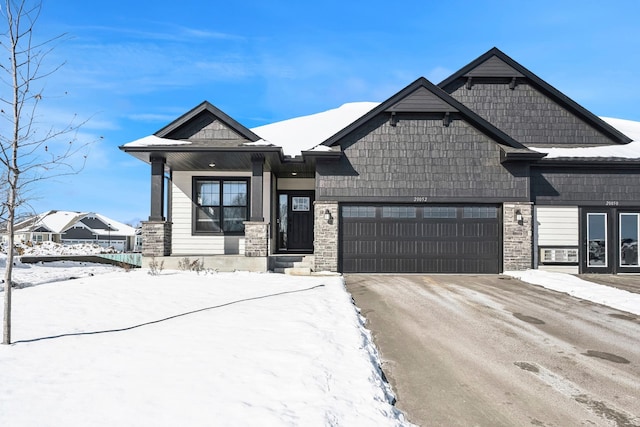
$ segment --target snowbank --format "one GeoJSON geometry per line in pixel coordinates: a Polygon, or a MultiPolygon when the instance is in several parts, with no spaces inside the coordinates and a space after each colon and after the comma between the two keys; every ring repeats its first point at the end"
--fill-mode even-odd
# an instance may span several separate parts
{"type": "Polygon", "coordinates": [[[586,281],[569,274],[544,271],[540,270],[528,270],[524,271],[508,271],[503,274],[509,275],[525,282],[568,294],[572,296],[620,310],[635,314],[640,315],[640,295],[623,290],[586,281]]]}

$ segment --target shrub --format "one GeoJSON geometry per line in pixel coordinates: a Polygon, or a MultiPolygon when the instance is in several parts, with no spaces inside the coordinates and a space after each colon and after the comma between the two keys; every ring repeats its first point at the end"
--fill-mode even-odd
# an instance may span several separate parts
{"type": "Polygon", "coordinates": [[[155,276],[159,275],[162,271],[164,267],[164,260],[159,262],[155,259],[154,255],[149,263],[149,271],[148,273],[153,276],[155,276]]]}

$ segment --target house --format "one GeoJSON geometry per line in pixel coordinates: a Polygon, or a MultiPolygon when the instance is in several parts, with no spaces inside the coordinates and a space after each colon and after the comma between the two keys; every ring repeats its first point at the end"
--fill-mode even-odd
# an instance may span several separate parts
{"type": "Polygon", "coordinates": [[[129,226],[96,213],[62,211],[52,210],[28,218],[15,224],[14,235],[16,242],[30,242],[35,243],[49,241],[67,245],[87,243],[96,244],[105,248],[111,247],[120,252],[131,251],[135,249],[136,229],[129,226]]]}
{"type": "Polygon", "coordinates": [[[315,271],[362,272],[492,273],[531,268],[561,269],[577,273],[609,273],[640,272],[637,250],[640,225],[640,123],[602,119],[585,109],[495,47],[436,85],[421,77],[382,103],[354,103],[327,112],[248,129],[206,101],[152,135],[124,145],[120,149],[151,165],[151,201],[149,221],[143,224],[143,257],[161,257],[168,262],[187,256],[198,256],[219,267],[231,269],[267,270],[268,258],[284,254],[312,254],[315,271]]]}

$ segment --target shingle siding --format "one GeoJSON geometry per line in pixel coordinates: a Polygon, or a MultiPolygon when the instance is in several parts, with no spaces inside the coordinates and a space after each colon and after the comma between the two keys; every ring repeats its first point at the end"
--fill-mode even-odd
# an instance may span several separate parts
{"type": "Polygon", "coordinates": [[[562,170],[547,168],[531,168],[531,198],[536,203],[556,203],[573,202],[577,203],[586,202],[600,203],[604,205],[608,202],[614,203],[640,204],[640,171],[626,170],[614,171],[610,170],[593,168],[562,170]]]}
{"type": "Polygon", "coordinates": [[[191,121],[167,135],[167,138],[178,139],[201,140],[221,139],[244,140],[244,138],[224,123],[208,112],[203,112],[191,121]]]}
{"type": "Polygon", "coordinates": [[[402,116],[396,126],[391,126],[386,115],[382,114],[369,122],[366,129],[344,139],[342,143],[345,155],[339,162],[318,162],[317,173],[316,196],[318,200],[377,200],[384,198],[407,202],[484,199],[514,199],[528,200],[528,186],[526,174],[515,165],[510,172],[500,162],[499,145],[462,120],[453,120],[449,126],[443,126],[442,116],[424,115],[402,116]]]}
{"type": "Polygon", "coordinates": [[[518,141],[527,145],[542,146],[546,144],[563,145],[610,145],[615,143],[569,111],[559,105],[527,83],[519,80],[515,89],[509,89],[509,79],[494,79],[489,80],[474,79],[471,90],[463,84],[454,90],[452,86],[448,88],[454,98],[518,141]]]}

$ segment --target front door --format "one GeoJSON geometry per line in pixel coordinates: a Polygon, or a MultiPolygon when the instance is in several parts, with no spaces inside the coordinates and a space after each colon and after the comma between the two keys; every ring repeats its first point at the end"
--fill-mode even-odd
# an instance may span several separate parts
{"type": "Polygon", "coordinates": [[[278,193],[277,248],[279,252],[313,252],[313,237],[314,217],[313,213],[314,191],[288,191],[278,193]]]}

